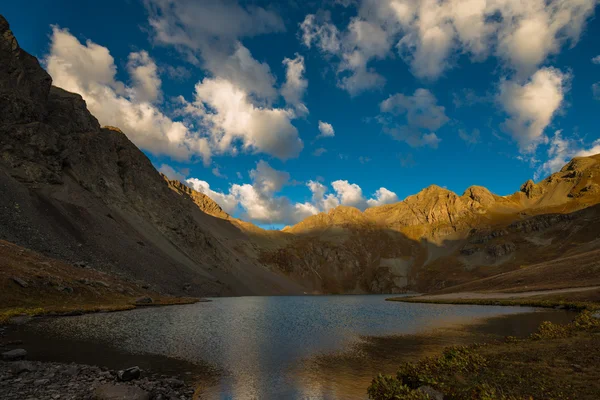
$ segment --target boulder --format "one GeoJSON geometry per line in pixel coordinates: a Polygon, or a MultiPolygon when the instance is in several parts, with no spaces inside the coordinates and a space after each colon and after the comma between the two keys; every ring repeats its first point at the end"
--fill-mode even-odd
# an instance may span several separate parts
{"type": "Polygon", "coordinates": [[[24,359],[27,355],[27,351],[23,349],[15,349],[2,353],[2,359],[5,361],[13,361],[20,360],[24,359]]]}
{"type": "Polygon", "coordinates": [[[124,382],[126,382],[134,380],[139,378],[141,374],[141,371],[139,367],[135,366],[134,367],[126,368],[128,369],[118,371],[117,376],[118,380],[124,382]]]}
{"type": "Polygon", "coordinates": [[[150,394],[146,391],[135,386],[108,384],[101,384],[93,393],[92,398],[96,400],[150,400],[150,394]]]}

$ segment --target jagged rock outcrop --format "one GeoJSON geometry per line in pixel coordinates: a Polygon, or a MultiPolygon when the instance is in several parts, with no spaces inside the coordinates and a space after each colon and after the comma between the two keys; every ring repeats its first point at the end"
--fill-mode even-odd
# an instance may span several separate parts
{"type": "Polygon", "coordinates": [[[47,114],[46,102],[51,83],[51,78],[40,66],[38,60],[21,49],[5,18],[0,15],[0,100],[2,106],[0,110],[0,121],[10,121],[24,123],[42,120],[47,114]]]}

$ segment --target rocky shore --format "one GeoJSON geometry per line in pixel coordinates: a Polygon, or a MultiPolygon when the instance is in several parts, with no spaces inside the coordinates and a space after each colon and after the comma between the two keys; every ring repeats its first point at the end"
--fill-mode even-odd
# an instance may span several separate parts
{"type": "Polygon", "coordinates": [[[132,400],[185,400],[192,399],[194,394],[194,387],[175,377],[148,373],[135,366],[126,368],[118,371],[95,366],[49,362],[31,361],[27,360],[27,350],[20,348],[21,343],[16,342],[2,344],[1,348],[2,356],[0,363],[0,398],[4,400],[68,400],[72,399],[107,400],[127,399],[132,400]]]}

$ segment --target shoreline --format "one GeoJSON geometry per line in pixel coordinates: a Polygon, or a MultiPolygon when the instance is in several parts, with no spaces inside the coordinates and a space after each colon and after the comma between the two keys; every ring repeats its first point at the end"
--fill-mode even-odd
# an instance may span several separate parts
{"type": "Polygon", "coordinates": [[[151,303],[139,303],[131,302],[112,304],[91,304],[68,307],[38,306],[40,307],[16,307],[0,309],[0,327],[15,324],[20,324],[26,322],[35,317],[63,317],[97,313],[104,313],[128,311],[141,308],[161,307],[193,304],[205,302],[210,302],[211,300],[203,298],[181,297],[161,297],[151,303]]]}

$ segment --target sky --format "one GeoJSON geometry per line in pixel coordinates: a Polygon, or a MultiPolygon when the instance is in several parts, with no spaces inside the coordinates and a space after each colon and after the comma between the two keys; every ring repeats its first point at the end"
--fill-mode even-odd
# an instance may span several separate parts
{"type": "Polygon", "coordinates": [[[460,194],[471,185],[481,185],[500,195],[512,194],[528,179],[540,180],[559,169],[573,157],[600,153],[600,28],[598,0],[328,0],[324,1],[106,0],[99,2],[29,0],[27,6],[15,1],[0,6],[22,48],[39,58],[57,86],[81,94],[102,125],[118,126],[150,159],[160,172],[212,197],[229,214],[275,230],[340,205],[364,208],[400,201],[434,183],[460,194]]]}

